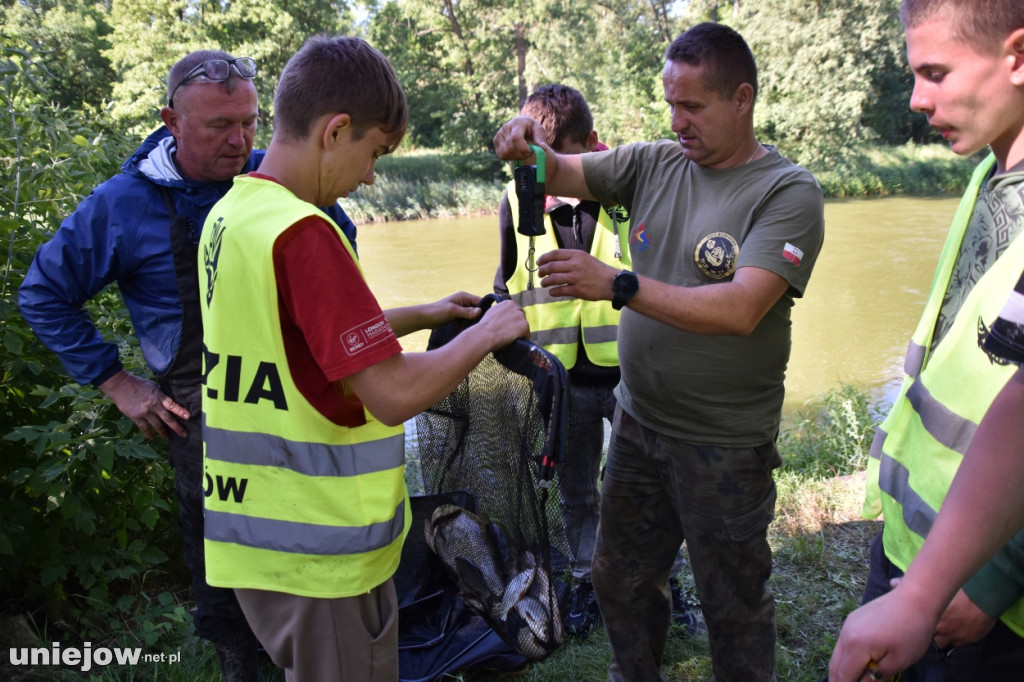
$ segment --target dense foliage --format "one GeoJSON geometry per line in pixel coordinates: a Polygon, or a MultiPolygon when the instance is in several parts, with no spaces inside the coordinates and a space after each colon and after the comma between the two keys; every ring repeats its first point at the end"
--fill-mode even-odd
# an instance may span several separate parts
{"type": "MultiPolygon", "coordinates": [[[[4,322],[0,351],[0,418],[3,456],[0,465],[0,601],[14,609],[37,612],[47,621],[69,625],[71,637],[107,635],[116,624],[148,619],[149,627],[135,623],[154,638],[187,622],[170,594],[154,588],[155,572],[178,542],[171,511],[173,495],[169,470],[160,451],[143,442],[134,427],[96,389],[70,383],[51,353],[41,347],[17,311],[17,289],[38,243],[56,229],[65,213],[97,184],[117,171],[128,147],[96,122],[100,118],[95,110],[73,110],[48,102],[50,73],[33,44],[6,42],[0,61],[0,79],[5,153],[0,160],[0,236],[7,247],[0,290],[0,317],[4,322]],[[148,596],[164,605],[156,618],[147,618],[138,604],[148,596]]],[[[129,366],[139,367],[139,357],[132,347],[130,326],[115,292],[106,292],[91,304],[91,314],[107,335],[121,343],[129,366]]]]}
{"type": "Polygon", "coordinates": [[[614,144],[669,135],[660,79],[664,48],[684,28],[704,19],[732,24],[746,36],[760,64],[761,95],[757,113],[758,132],[766,141],[777,143],[803,164],[834,157],[849,145],[866,141],[900,144],[926,140],[925,120],[906,109],[912,83],[905,62],[896,0],[791,0],[735,1],[537,0],[366,0],[350,3],[339,0],[70,0],[1,0],[5,39],[37,46],[36,60],[54,75],[49,98],[66,107],[96,106],[116,128],[136,135],[153,127],[154,113],[166,97],[166,73],[173,61],[188,50],[214,45],[259,61],[258,87],[265,116],[259,140],[265,144],[272,126],[272,92],[285,60],[313,33],[363,34],[390,57],[406,89],[411,107],[410,142],[416,146],[474,152],[485,150],[499,124],[517,112],[520,102],[538,85],[559,81],[580,89],[591,104],[602,140],[614,144]]]}

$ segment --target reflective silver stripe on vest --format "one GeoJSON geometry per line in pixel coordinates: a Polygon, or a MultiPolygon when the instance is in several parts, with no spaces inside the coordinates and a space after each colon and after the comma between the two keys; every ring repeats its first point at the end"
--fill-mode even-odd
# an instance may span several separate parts
{"type": "Polygon", "coordinates": [[[932,437],[947,448],[964,455],[978,425],[957,414],[935,399],[919,380],[913,383],[906,392],[906,396],[921,420],[924,427],[932,437]]]}
{"type": "Polygon", "coordinates": [[[922,368],[926,352],[924,347],[912,341],[911,340],[904,361],[904,371],[907,376],[916,379],[919,375],[922,368]]]}
{"type": "Polygon", "coordinates": [[[555,302],[573,301],[576,298],[567,296],[557,297],[550,294],[549,288],[541,287],[538,283],[534,289],[529,289],[510,295],[511,299],[524,308],[535,305],[540,305],[555,302]]]}
{"type": "Polygon", "coordinates": [[[225,430],[207,426],[204,412],[203,437],[207,445],[206,456],[210,459],[237,464],[270,466],[285,469],[309,476],[349,477],[393,469],[404,464],[404,432],[384,439],[351,445],[333,445],[294,441],[273,435],[225,430]]]}
{"type": "Polygon", "coordinates": [[[602,325],[604,326],[587,327],[583,329],[584,342],[587,344],[596,344],[617,341],[617,335],[618,325],[602,325]]]}
{"type": "Polygon", "coordinates": [[[207,540],[230,543],[267,550],[297,554],[326,555],[332,556],[364,553],[388,546],[401,536],[404,528],[405,504],[404,500],[397,506],[393,519],[364,526],[344,527],[259,518],[216,511],[207,508],[204,512],[205,536],[207,540]]]}
{"type": "Polygon", "coordinates": [[[558,344],[576,344],[579,339],[579,327],[566,327],[557,329],[543,330],[539,330],[535,332],[531,332],[530,341],[536,345],[546,347],[558,344]]]}
{"type": "Polygon", "coordinates": [[[922,537],[927,537],[938,513],[918,495],[909,484],[909,470],[890,456],[882,455],[879,471],[879,488],[901,504],[903,518],[907,528],[922,537]]]}
{"type": "MultiPolygon", "coordinates": [[[[880,427],[876,432],[869,455],[880,460],[878,480],[879,488],[901,505],[903,519],[908,529],[923,537],[927,536],[937,515],[937,511],[921,498],[909,483],[909,470],[893,457],[882,452],[887,434],[880,427]]],[[[926,431],[945,447],[960,454],[964,454],[977,427],[975,423],[955,413],[935,399],[918,379],[907,390],[906,397],[913,407],[926,431]]]]}

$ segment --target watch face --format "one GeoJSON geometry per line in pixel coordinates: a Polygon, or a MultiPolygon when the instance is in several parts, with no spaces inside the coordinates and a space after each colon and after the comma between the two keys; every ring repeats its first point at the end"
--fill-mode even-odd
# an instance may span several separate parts
{"type": "Polygon", "coordinates": [[[631,272],[620,272],[613,281],[613,292],[617,298],[627,299],[633,296],[638,289],[638,281],[636,275],[631,272]]]}
{"type": "Polygon", "coordinates": [[[614,310],[619,310],[631,300],[638,291],[639,283],[635,274],[629,271],[624,270],[614,278],[612,286],[613,293],[612,306],[614,310]]]}

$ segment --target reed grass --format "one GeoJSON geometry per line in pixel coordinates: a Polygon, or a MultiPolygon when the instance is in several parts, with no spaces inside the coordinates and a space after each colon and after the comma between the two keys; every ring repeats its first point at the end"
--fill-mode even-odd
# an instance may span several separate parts
{"type": "Polygon", "coordinates": [[[342,205],[355,224],[414,219],[445,218],[492,213],[496,211],[506,182],[502,163],[491,154],[447,155],[435,150],[414,150],[383,157],[377,162],[375,183],[361,188],[342,201],[342,205]]]}
{"type": "Polygon", "coordinates": [[[809,166],[821,185],[826,198],[897,195],[934,195],[960,192],[965,188],[973,168],[980,160],[980,156],[960,157],[943,145],[909,145],[897,147],[865,146],[848,150],[834,163],[823,167],[809,166]]]}

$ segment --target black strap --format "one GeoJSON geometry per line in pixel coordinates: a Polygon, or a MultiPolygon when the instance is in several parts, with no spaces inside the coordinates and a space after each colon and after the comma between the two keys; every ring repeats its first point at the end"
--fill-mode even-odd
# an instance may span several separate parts
{"type": "Polygon", "coordinates": [[[194,221],[186,216],[179,215],[174,207],[170,191],[161,185],[160,190],[171,218],[169,230],[171,249],[174,260],[178,293],[182,308],[182,321],[177,353],[171,364],[161,378],[161,388],[174,398],[176,387],[194,387],[199,385],[201,373],[202,329],[198,275],[198,256],[197,233],[194,221]]]}

